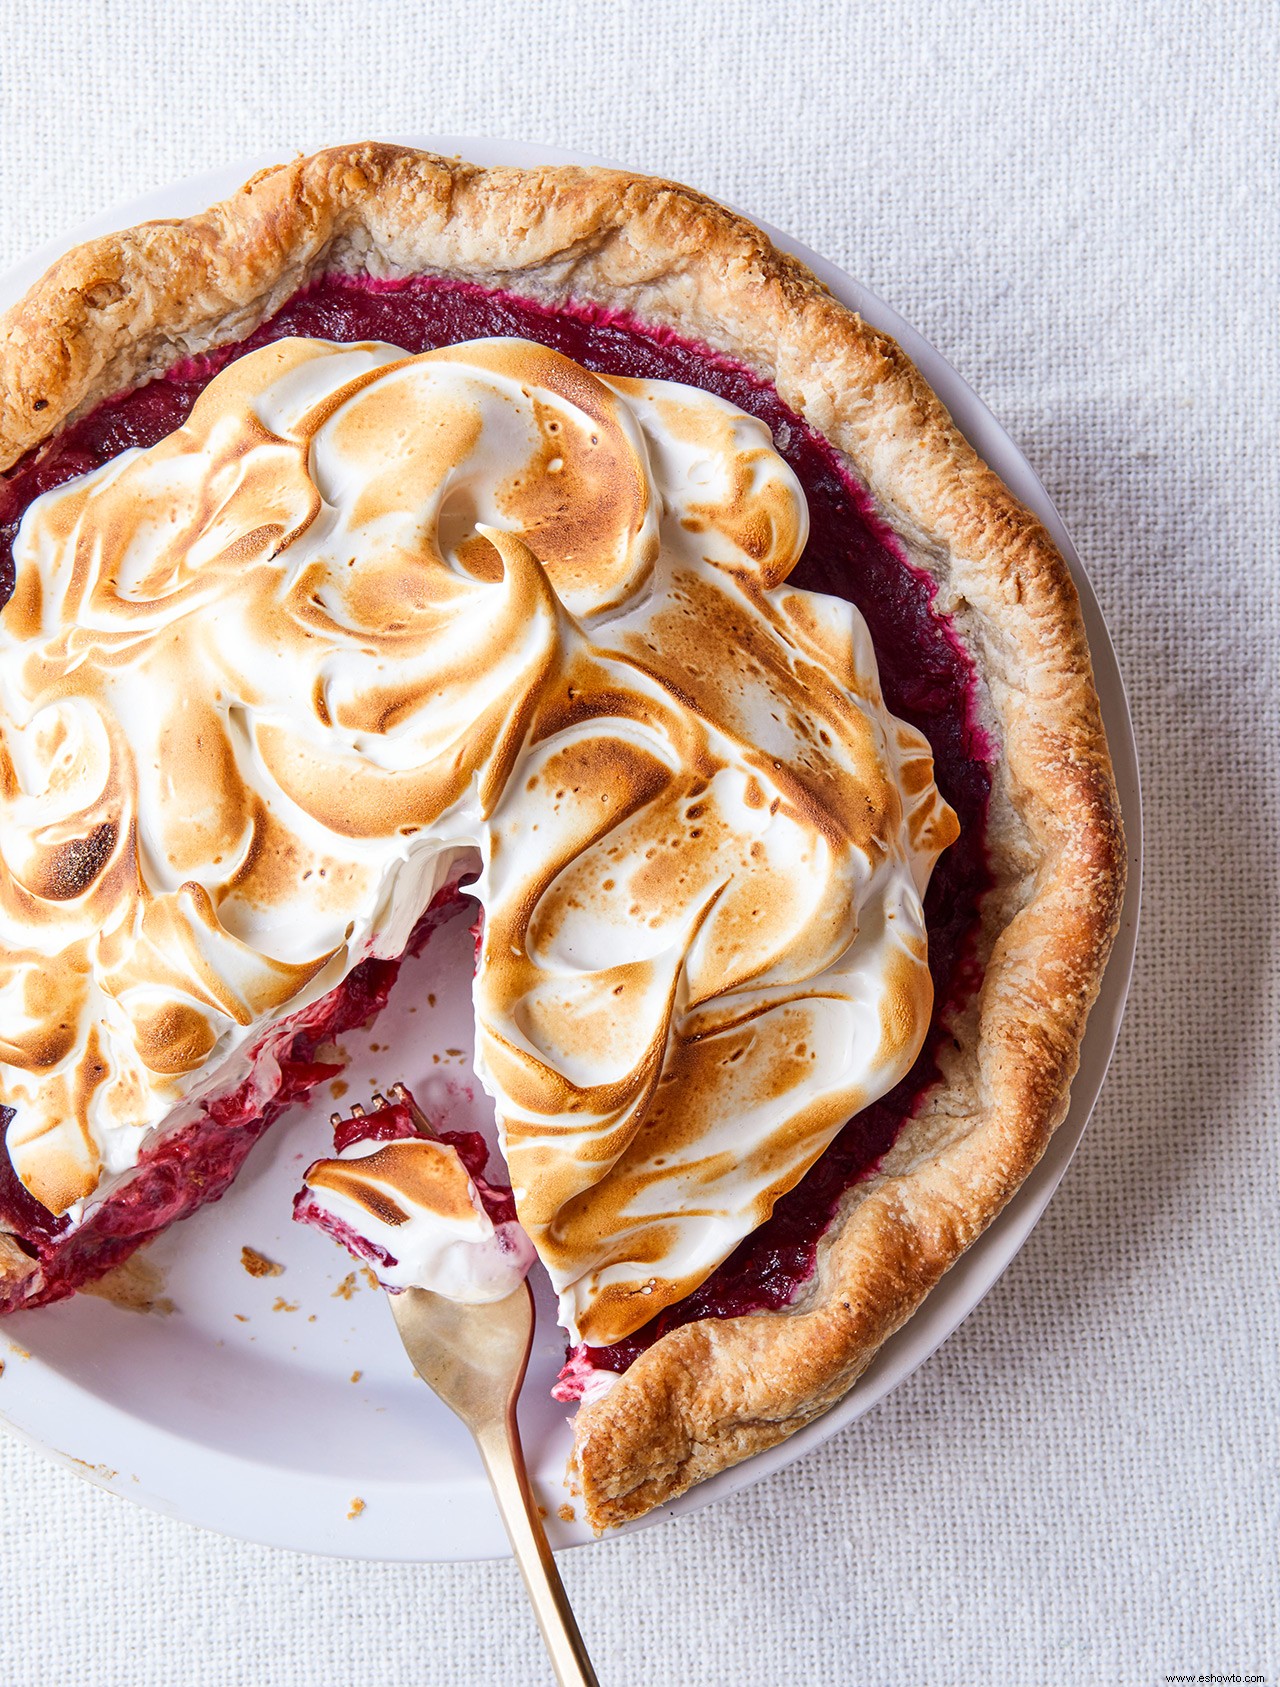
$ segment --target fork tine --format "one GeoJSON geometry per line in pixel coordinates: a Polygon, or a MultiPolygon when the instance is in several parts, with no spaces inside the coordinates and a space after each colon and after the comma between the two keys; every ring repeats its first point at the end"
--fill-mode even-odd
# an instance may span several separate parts
{"type": "Polygon", "coordinates": [[[390,1086],[390,1093],[395,1100],[407,1108],[415,1124],[423,1134],[432,1136],[436,1134],[433,1125],[423,1112],[403,1082],[398,1081],[390,1086]]]}

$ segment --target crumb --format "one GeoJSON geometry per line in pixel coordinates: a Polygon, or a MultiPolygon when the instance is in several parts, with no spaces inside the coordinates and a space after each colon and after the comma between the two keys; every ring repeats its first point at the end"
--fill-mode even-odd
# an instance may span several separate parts
{"type": "Polygon", "coordinates": [[[536,1508],[539,1518],[545,1520],[548,1515],[547,1508],[540,1504],[539,1503],[536,1508]]]}
{"type": "Polygon", "coordinates": [[[566,1503],[559,1506],[557,1514],[561,1521],[567,1523],[573,1523],[576,1519],[576,1515],[574,1507],[566,1503]]]}
{"type": "Polygon", "coordinates": [[[416,1004],[411,1004],[407,1011],[411,1014],[416,1013],[417,1009],[416,1004]]]}
{"type": "Polygon", "coordinates": [[[350,1508],[347,1514],[348,1520],[355,1520],[366,1510],[366,1503],[361,1497],[356,1497],[352,1499],[350,1508]]]}
{"type": "Polygon", "coordinates": [[[9,1348],[11,1353],[18,1358],[22,1360],[28,1360],[31,1356],[29,1352],[16,1344],[10,1341],[9,1348]]]}
{"type": "Polygon", "coordinates": [[[247,1316],[238,1313],[233,1315],[238,1322],[247,1323],[249,1320],[247,1316]]]}
{"type": "Polygon", "coordinates": [[[341,1298],[345,1300],[351,1300],[357,1287],[357,1281],[355,1272],[351,1272],[339,1283],[333,1292],[333,1298],[341,1298]]]}
{"type": "Polygon", "coordinates": [[[440,1057],[438,1053],[432,1053],[432,1060],[433,1064],[438,1065],[440,1062],[440,1057]]]}
{"type": "Polygon", "coordinates": [[[307,1322],[317,1322],[317,1315],[312,1314],[308,1316],[307,1322]]]}
{"type": "Polygon", "coordinates": [[[456,1048],[449,1048],[444,1052],[449,1056],[462,1058],[463,1054],[463,1050],[456,1048]]]}
{"type": "Polygon", "coordinates": [[[381,1052],[382,1048],[382,1045],[376,1042],[371,1041],[369,1045],[369,1050],[374,1053],[381,1052]]]}
{"type": "Polygon", "coordinates": [[[381,1286],[375,1273],[369,1267],[362,1267],[361,1272],[370,1287],[374,1288],[375,1290],[380,1289],[381,1286]]]}
{"type": "Polygon", "coordinates": [[[279,1311],[294,1312],[298,1310],[300,1303],[296,1302],[290,1302],[282,1296],[277,1296],[272,1309],[274,1311],[279,1311]]]}
{"type": "Polygon", "coordinates": [[[329,1086],[332,1099],[338,1100],[347,1093],[348,1085],[344,1079],[334,1079],[329,1086]]]}
{"type": "Polygon", "coordinates": [[[428,1005],[432,1007],[436,1006],[436,997],[433,992],[429,992],[427,997],[428,1005]]]}
{"type": "Polygon", "coordinates": [[[351,1373],[350,1380],[352,1384],[358,1383],[363,1374],[362,1370],[356,1369],[351,1373]]]}
{"type": "Polygon", "coordinates": [[[251,1246],[245,1245],[241,1251],[241,1264],[246,1272],[256,1278],[282,1275],[285,1269],[284,1265],[274,1261],[251,1246]]]}

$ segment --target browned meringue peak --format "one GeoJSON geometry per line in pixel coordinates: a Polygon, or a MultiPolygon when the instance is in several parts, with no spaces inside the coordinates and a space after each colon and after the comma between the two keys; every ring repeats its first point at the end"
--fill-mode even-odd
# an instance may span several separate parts
{"type": "Polygon", "coordinates": [[[800,1177],[850,1113],[892,1085],[915,1057],[931,1006],[920,896],[935,857],[956,833],[923,739],[885,712],[866,628],[849,605],[784,586],[808,533],[803,494],[760,423],[695,388],[595,376],[528,341],[483,340],[410,358],[393,347],[286,340],[238,360],[207,387],[182,430],[35,501],[14,546],[19,584],[0,627],[0,1099],[18,1110],[8,1141],[22,1181],[54,1210],[72,1209],[135,1165],[148,1132],[192,1118],[199,1101],[239,1083],[272,1024],[327,991],[366,953],[399,953],[420,910],[461,862],[478,863],[487,925],[475,989],[479,1075],[496,1098],[521,1216],[561,1293],[565,1324],[590,1342],[617,1340],[702,1279],[800,1177]]]}
{"type": "Polygon", "coordinates": [[[325,1230],[373,1268],[380,1283],[391,1290],[424,1286],[447,1298],[476,1304],[505,1298],[522,1284],[534,1257],[533,1246],[517,1222],[494,1223],[455,1147],[431,1137],[418,1136],[388,1141],[357,1140],[334,1157],[317,1160],[305,1173],[303,1188],[295,1202],[295,1217],[325,1230]]]}

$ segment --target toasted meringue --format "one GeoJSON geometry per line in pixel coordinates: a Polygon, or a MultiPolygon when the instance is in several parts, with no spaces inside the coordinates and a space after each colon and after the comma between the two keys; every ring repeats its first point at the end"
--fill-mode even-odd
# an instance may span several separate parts
{"type": "Polygon", "coordinates": [[[416,1136],[397,1140],[356,1142],[307,1169],[294,1216],[334,1235],[371,1266],[383,1286],[396,1291],[418,1286],[463,1303],[480,1304],[505,1298],[523,1282],[535,1255],[531,1243],[517,1222],[493,1223],[455,1147],[430,1137],[416,1136]]]}
{"type": "Polygon", "coordinates": [[[923,737],[885,710],[866,626],[850,605],[785,585],[808,534],[804,496],[762,424],[707,393],[669,383],[606,378],[529,341],[487,339],[423,354],[292,339],[237,359],[202,392],[186,425],[149,451],[129,451],[30,505],[14,548],[18,586],[0,618],[0,1101],[16,1109],[7,1144],[20,1178],[39,1201],[74,1218],[135,1166],[145,1144],[260,1067],[276,1021],[324,995],[365,955],[397,955],[436,889],[469,868],[486,917],[475,987],[478,1075],[495,1101],[521,1220],[552,1277],[573,1340],[614,1342],[697,1285],[798,1181],[849,1116],[894,1085],[918,1053],[932,1005],[921,897],[936,856],[957,833],[923,737]]]}

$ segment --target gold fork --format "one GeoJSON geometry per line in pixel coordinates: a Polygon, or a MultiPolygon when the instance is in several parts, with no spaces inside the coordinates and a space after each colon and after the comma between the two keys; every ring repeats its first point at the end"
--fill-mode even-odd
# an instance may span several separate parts
{"type": "MultiPolygon", "coordinates": [[[[486,1304],[462,1304],[417,1287],[387,1295],[404,1347],[417,1373],[467,1427],[476,1443],[560,1687],[599,1687],[560,1577],[530,1487],[517,1425],[516,1405],[526,1368],[534,1330],[534,1303],[528,1281],[503,1300],[486,1304]]],[[[394,1085],[391,1095],[409,1107],[419,1128],[432,1135],[431,1126],[403,1085],[394,1085]]]]}

